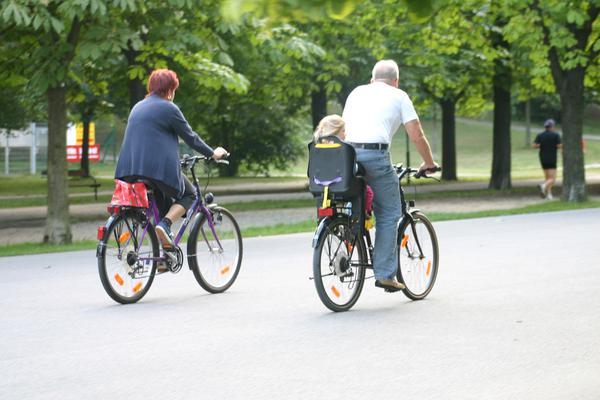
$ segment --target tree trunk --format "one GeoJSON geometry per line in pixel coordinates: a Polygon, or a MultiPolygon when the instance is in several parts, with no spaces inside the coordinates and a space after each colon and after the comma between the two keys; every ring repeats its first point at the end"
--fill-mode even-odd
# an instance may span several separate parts
{"type": "MultiPolygon", "coordinates": [[[[138,78],[128,80],[128,87],[129,97],[130,109],[138,102],[142,100],[146,95],[146,88],[142,80],[138,78]]],[[[124,51],[128,66],[134,66],[139,64],[136,59],[139,53],[130,47],[124,51]]]]}
{"type": "Polygon", "coordinates": [[[130,110],[137,103],[142,100],[143,100],[146,95],[146,89],[144,85],[143,81],[138,78],[128,81],[128,83],[130,110]]]}
{"type": "Polygon", "coordinates": [[[228,101],[226,96],[222,91],[219,97],[218,109],[223,117],[221,117],[219,129],[220,135],[220,145],[226,149],[232,156],[228,159],[229,163],[228,165],[219,165],[219,175],[222,177],[232,177],[237,175],[240,165],[239,159],[236,156],[235,141],[234,134],[235,136],[234,125],[228,122],[226,117],[224,117],[227,106],[226,105],[228,101]]]}
{"type": "Polygon", "coordinates": [[[563,83],[560,88],[561,112],[563,139],[563,200],[568,201],[585,201],[587,196],[586,189],[584,162],[582,146],[582,126],[584,106],[583,103],[584,97],[584,82],[585,70],[580,67],[569,70],[563,71],[563,83]]]}
{"type": "Polygon", "coordinates": [[[81,160],[80,167],[82,171],[82,177],[90,177],[89,160],[89,148],[90,126],[90,118],[84,116],[83,121],[83,126],[82,149],[82,156],[81,160]]]}
{"type": "Polygon", "coordinates": [[[440,101],[440,105],[442,109],[442,180],[457,180],[456,144],[455,113],[456,100],[452,98],[445,98],[440,101]]]}
{"type": "Polygon", "coordinates": [[[72,238],[69,219],[68,188],[66,153],[66,86],[60,85],[48,89],[47,93],[48,103],[48,154],[47,177],[48,181],[47,216],[44,242],[55,244],[61,244],[70,243],[72,238]]]}
{"type": "Polygon", "coordinates": [[[492,171],[489,186],[490,189],[494,189],[503,190],[511,188],[511,94],[510,90],[511,80],[511,74],[510,67],[506,65],[505,60],[497,60],[495,66],[495,74],[493,80],[494,111],[493,118],[493,150],[492,171]]]}
{"type": "Polygon", "coordinates": [[[313,127],[313,130],[315,130],[322,118],[327,115],[327,96],[326,91],[323,85],[319,85],[319,90],[311,92],[311,111],[313,127]]]}

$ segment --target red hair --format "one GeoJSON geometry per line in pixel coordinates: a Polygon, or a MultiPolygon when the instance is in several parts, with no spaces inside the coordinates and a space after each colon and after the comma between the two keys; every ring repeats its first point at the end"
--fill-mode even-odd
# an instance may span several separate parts
{"type": "Polygon", "coordinates": [[[175,91],[179,86],[179,81],[176,73],[168,69],[157,69],[152,72],[148,80],[147,89],[149,94],[155,94],[160,96],[166,98],[169,92],[175,91]]]}

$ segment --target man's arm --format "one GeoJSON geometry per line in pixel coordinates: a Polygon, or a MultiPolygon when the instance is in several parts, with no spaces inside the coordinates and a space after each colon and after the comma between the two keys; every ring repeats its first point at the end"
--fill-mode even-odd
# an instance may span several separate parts
{"type": "Polygon", "coordinates": [[[421,166],[421,169],[426,169],[435,167],[439,166],[434,162],[430,146],[421,126],[419,119],[415,119],[403,124],[409,137],[415,146],[424,161],[424,165],[421,166]]]}

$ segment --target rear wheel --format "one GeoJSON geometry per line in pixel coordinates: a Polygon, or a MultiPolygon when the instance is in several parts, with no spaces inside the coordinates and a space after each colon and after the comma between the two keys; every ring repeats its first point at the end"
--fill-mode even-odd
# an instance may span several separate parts
{"type": "Polygon", "coordinates": [[[438,270],[439,254],[437,237],[433,226],[426,216],[418,212],[412,214],[415,223],[409,222],[402,227],[399,233],[399,257],[398,280],[404,283],[406,287],[403,291],[406,296],[413,300],[420,300],[426,297],[433,288],[436,278],[438,270]]]}
{"type": "Polygon", "coordinates": [[[367,258],[364,242],[360,237],[355,240],[347,220],[339,219],[331,222],[323,231],[313,255],[313,273],[316,289],[320,299],[326,307],[335,312],[347,311],[356,303],[363,288],[367,258]]]}
{"type": "Polygon", "coordinates": [[[122,304],[134,303],[140,300],[148,291],[153,281],[156,269],[157,260],[160,254],[158,240],[152,225],[147,223],[143,215],[132,211],[121,215],[114,216],[98,246],[98,266],[100,278],[103,286],[108,295],[114,300],[122,304]]]}
{"type": "Polygon", "coordinates": [[[243,248],[242,239],[239,227],[232,214],[225,208],[217,206],[210,209],[212,217],[212,227],[205,215],[200,215],[201,220],[191,230],[187,245],[188,251],[188,263],[201,287],[211,293],[221,293],[228,289],[235,281],[239,273],[242,260],[243,248]]]}

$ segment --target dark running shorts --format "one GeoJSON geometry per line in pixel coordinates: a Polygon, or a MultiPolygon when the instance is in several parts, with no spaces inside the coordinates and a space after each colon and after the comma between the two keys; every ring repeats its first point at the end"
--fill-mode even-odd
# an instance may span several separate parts
{"type": "Polygon", "coordinates": [[[555,161],[547,161],[541,160],[541,165],[543,169],[556,169],[557,167],[557,162],[555,161]]]}

